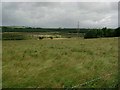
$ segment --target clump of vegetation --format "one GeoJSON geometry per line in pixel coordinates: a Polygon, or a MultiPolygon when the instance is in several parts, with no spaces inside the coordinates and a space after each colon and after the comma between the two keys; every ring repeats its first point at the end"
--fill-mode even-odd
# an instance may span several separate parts
{"type": "Polygon", "coordinates": [[[2,36],[2,40],[25,40],[26,38],[24,35],[16,33],[3,33],[2,36]]]}
{"type": "Polygon", "coordinates": [[[120,27],[114,30],[115,29],[108,29],[105,27],[106,28],[98,29],[92,29],[85,33],[84,38],[94,38],[107,37],[116,37],[120,36],[120,27]]]}
{"type": "Polygon", "coordinates": [[[51,37],[48,38],[53,39],[52,35],[51,37]]]}
{"type": "Polygon", "coordinates": [[[43,39],[45,37],[39,37],[39,39],[43,39]]]}
{"type": "Polygon", "coordinates": [[[115,29],[115,36],[119,37],[120,35],[120,27],[119,27],[115,29]]]}

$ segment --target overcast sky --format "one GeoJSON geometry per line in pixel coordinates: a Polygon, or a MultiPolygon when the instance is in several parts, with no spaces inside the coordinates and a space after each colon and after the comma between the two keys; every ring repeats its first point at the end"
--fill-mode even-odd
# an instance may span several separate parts
{"type": "Polygon", "coordinates": [[[61,28],[69,27],[76,28],[77,26],[78,20],[80,28],[101,28],[103,27],[114,28],[118,27],[118,3],[116,2],[35,2],[37,3],[31,2],[26,2],[28,3],[22,2],[6,2],[2,3],[2,25],[6,25],[21,26],[26,26],[45,27],[63,27],[61,28]]]}

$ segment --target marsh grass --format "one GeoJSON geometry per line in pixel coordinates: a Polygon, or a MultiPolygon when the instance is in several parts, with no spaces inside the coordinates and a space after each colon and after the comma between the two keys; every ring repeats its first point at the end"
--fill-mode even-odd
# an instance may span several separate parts
{"type": "Polygon", "coordinates": [[[103,87],[114,87],[118,84],[117,79],[118,81],[118,68],[118,43],[117,38],[113,38],[83,39],[75,39],[69,38],[71,39],[59,40],[35,40],[7,41],[3,41],[3,54],[2,52],[3,58],[2,62],[3,74],[2,72],[3,78],[3,88],[13,87],[16,88],[32,87],[36,88],[43,87],[52,87],[56,88],[61,87],[70,87],[86,82],[95,78],[99,77],[112,73],[112,75],[106,78],[103,78],[99,80],[80,87],[87,87],[91,88],[92,87],[96,88],[103,87]]]}

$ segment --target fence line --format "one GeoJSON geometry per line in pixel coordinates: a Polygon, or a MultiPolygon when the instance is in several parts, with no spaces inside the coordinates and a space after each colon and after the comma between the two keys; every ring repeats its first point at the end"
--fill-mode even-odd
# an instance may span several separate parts
{"type": "Polygon", "coordinates": [[[96,78],[85,82],[81,84],[79,84],[75,86],[71,87],[74,88],[79,87],[87,84],[91,82],[97,81],[98,80],[102,78],[104,78],[108,76],[112,75],[112,73],[111,73],[107,74],[107,75],[96,78]]]}

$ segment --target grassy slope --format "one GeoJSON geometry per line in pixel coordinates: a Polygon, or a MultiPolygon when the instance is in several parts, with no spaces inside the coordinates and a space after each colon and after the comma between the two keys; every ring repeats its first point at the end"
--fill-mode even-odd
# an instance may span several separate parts
{"type": "Polygon", "coordinates": [[[118,54],[118,45],[117,38],[105,38],[103,39],[85,39],[87,40],[81,39],[75,39],[55,40],[38,40],[40,41],[34,40],[10,41],[3,41],[3,87],[70,87],[83,83],[92,79],[112,73],[112,75],[108,76],[96,81],[80,87],[113,87],[116,85],[117,81],[117,74],[118,54]]]}

